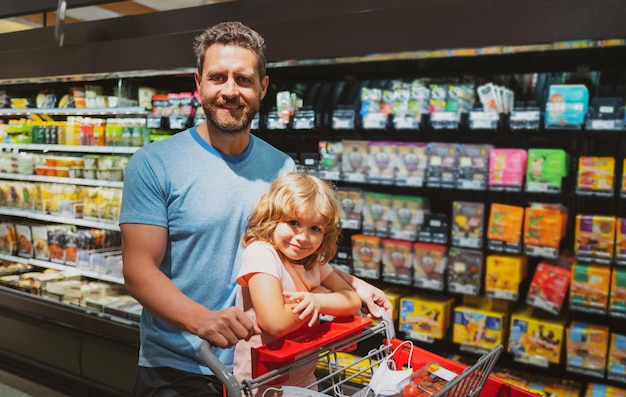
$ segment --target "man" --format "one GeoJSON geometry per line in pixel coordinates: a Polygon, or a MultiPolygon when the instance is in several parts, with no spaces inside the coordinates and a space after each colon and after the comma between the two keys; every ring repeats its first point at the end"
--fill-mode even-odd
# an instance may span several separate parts
{"type": "MultiPolygon", "coordinates": [[[[194,48],[197,58],[196,84],[206,116],[205,123],[143,148],[134,154],[126,170],[120,222],[126,290],[144,306],[140,329],[141,344],[134,396],[172,396],[221,395],[221,385],[200,360],[199,347],[203,338],[220,349],[215,352],[223,363],[232,368],[234,344],[261,331],[240,309],[234,307],[237,275],[242,250],[241,239],[252,205],[279,175],[294,170],[295,164],[291,158],[250,133],[250,125],[267,91],[269,79],[265,72],[265,42],[258,33],[238,22],[225,22],[210,28],[195,39],[194,48]]],[[[370,310],[375,310],[375,302],[388,311],[392,307],[381,290],[347,274],[343,274],[370,310]]]]}

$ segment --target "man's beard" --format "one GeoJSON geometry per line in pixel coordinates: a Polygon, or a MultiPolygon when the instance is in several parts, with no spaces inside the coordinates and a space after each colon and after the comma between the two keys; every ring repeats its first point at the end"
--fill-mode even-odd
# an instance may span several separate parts
{"type": "Polygon", "coordinates": [[[205,101],[202,105],[207,121],[212,124],[224,133],[231,133],[233,134],[242,132],[246,130],[250,127],[252,121],[258,112],[260,107],[258,102],[244,108],[244,112],[241,116],[235,117],[230,117],[226,120],[219,117],[216,107],[212,102],[205,101]]]}

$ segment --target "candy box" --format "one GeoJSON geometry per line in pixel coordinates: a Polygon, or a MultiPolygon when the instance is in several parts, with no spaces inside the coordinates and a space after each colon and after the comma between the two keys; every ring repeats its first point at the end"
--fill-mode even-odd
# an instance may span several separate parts
{"type": "Polygon", "coordinates": [[[409,338],[418,340],[431,341],[434,339],[444,339],[451,322],[451,312],[454,302],[454,298],[425,293],[420,293],[402,297],[400,301],[399,330],[406,333],[409,338]]]}
{"type": "Polygon", "coordinates": [[[449,251],[448,272],[447,276],[448,284],[448,291],[451,292],[473,295],[479,295],[482,285],[483,261],[483,253],[482,251],[451,247],[449,251]]]}
{"type": "Polygon", "coordinates": [[[327,180],[341,180],[343,146],[341,141],[318,141],[318,151],[320,160],[318,164],[318,174],[320,178],[327,180]]]}
{"type": "Polygon", "coordinates": [[[492,254],[487,256],[486,261],[485,295],[489,297],[517,301],[520,292],[519,290],[521,282],[525,279],[527,266],[527,257],[523,255],[514,255],[492,254]]]}
{"type": "Polygon", "coordinates": [[[593,324],[582,322],[572,322],[566,332],[567,342],[566,341],[567,363],[566,370],[573,372],[578,372],[587,373],[591,372],[604,377],[606,367],[610,333],[608,326],[593,324]]]}
{"type": "Polygon", "coordinates": [[[389,237],[389,230],[392,214],[391,206],[392,204],[392,195],[390,194],[373,192],[364,192],[363,197],[364,201],[363,208],[362,229],[364,234],[374,235],[382,237],[389,237]]]}
{"type": "Polygon", "coordinates": [[[521,236],[524,219],[524,207],[509,205],[498,203],[491,203],[487,232],[488,246],[492,251],[501,251],[515,253],[521,252],[521,236]]]}
{"type": "Polygon", "coordinates": [[[395,195],[392,197],[391,210],[391,220],[389,234],[390,238],[412,241],[417,239],[419,229],[424,224],[424,216],[429,210],[429,202],[428,198],[413,196],[395,195]]]}
{"type": "Polygon", "coordinates": [[[508,329],[507,324],[508,318],[506,313],[493,310],[474,307],[465,305],[461,305],[454,308],[453,338],[453,342],[469,347],[479,348],[487,350],[490,350],[503,343],[506,338],[508,329]]]}
{"type": "Polygon", "coordinates": [[[546,127],[553,126],[557,128],[570,127],[575,127],[579,128],[584,122],[589,103],[589,93],[587,87],[582,84],[554,84],[549,86],[548,99],[546,104],[545,121],[546,127]]]}
{"type": "Polygon", "coordinates": [[[382,246],[383,281],[403,285],[410,285],[412,281],[412,274],[413,256],[412,243],[408,241],[389,239],[382,239],[382,246]]]}
{"type": "Polygon", "coordinates": [[[530,306],[524,306],[511,314],[511,322],[508,345],[508,351],[516,356],[519,361],[537,364],[548,368],[548,363],[560,364],[561,355],[564,344],[565,329],[566,325],[563,316],[555,318],[555,317],[538,310],[530,306]]]}
{"type": "Polygon", "coordinates": [[[605,314],[609,304],[609,288],[611,281],[611,270],[609,266],[603,265],[580,263],[575,263],[572,269],[572,278],[570,284],[570,308],[575,309],[602,314],[605,314]]]}
{"type": "Polygon", "coordinates": [[[413,285],[417,287],[441,291],[444,289],[444,280],[447,261],[447,255],[448,247],[444,245],[418,242],[413,244],[413,285]]]}
{"type": "Polygon", "coordinates": [[[358,188],[338,187],[335,192],[336,197],[340,207],[340,212],[341,224],[343,229],[360,230],[362,225],[362,214],[364,202],[362,190],[358,188]]]}
{"type": "Polygon", "coordinates": [[[580,156],[578,162],[577,189],[581,191],[608,192],[612,193],[614,188],[615,172],[615,159],[611,157],[580,156]]]}
{"type": "Polygon", "coordinates": [[[613,260],[616,225],[616,218],[612,216],[578,214],[576,217],[576,223],[574,247],[574,252],[579,259],[584,260],[605,263],[609,263],[613,260]]]}
{"type": "Polygon", "coordinates": [[[560,192],[562,187],[562,179],[568,175],[569,155],[564,151],[560,149],[537,149],[533,148],[528,150],[528,158],[526,178],[526,190],[530,192],[560,192]]]}
{"type": "Polygon", "coordinates": [[[611,335],[611,339],[609,348],[607,368],[609,378],[622,379],[626,376],[626,335],[612,332],[611,335]]]}
{"type": "Polygon", "coordinates": [[[426,144],[418,142],[399,142],[397,148],[397,163],[395,175],[395,183],[400,186],[412,186],[419,187],[423,186],[425,178],[427,165],[426,144]]]}
{"type": "Polygon", "coordinates": [[[537,266],[527,294],[526,301],[529,305],[534,306],[554,314],[558,314],[562,307],[564,301],[567,294],[571,278],[571,269],[566,267],[544,262],[540,262],[537,266]]]}
{"type": "Polygon", "coordinates": [[[365,182],[368,171],[368,156],[369,142],[360,140],[343,140],[342,143],[343,148],[341,164],[342,175],[342,179],[346,181],[359,182],[365,182]]]}
{"type": "Polygon", "coordinates": [[[394,183],[395,178],[397,143],[395,142],[383,141],[370,141],[368,149],[368,168],[367,181],[371,183],[390,184],[394,183]]]}
{"type": "Polygon", "coordinates": [[[527,151],[523,149],[492,148],[489,153],[489,185],[490,189],[502,189],[507,188],[513,190],[521,190],[526,172],[527,164],[527,151]]]}
{"type": "Polygon", "coordinates": [[[360,234],[356,234],[351,237],[352,245],[353,271],[355,276],[364,278],[377,279],[380,277],[380,266],[382,253],[381,238],[374,236],[360,234]]]}
{"type": "Polygon", "coordinates": [[[428,143],[426,152],[428,157],[428,165],[426,173],[426,181],[428,187],[443,188],[454,188],[456,185],[457,159],[457,144],[447,143],[435,143],[428,143]]]}
{"type": "Polygon", "coordinates": [[[459,166],[457,176],[457,188],[461,189],[478,190],[483,190],[487,188],[489,173],[489,153],[493,146],[484,144],[463,144],[459,145],[458,164],[459,166]]]}
{"type": "Polygon", "coordinates": [[[460,247],[475,248],[477,249],[482,248],[484,228],[484,203],[477,202],[455,201],[452,204],[452,216],[451,239],[453,245],[460,247]]]}
{"type": "Polygon", "coordinates": [[[610,312],[618,314],[622,317],[626,316],[626,268],[618,266],[612,270],[610,294],[609,307],[610,312]]]}

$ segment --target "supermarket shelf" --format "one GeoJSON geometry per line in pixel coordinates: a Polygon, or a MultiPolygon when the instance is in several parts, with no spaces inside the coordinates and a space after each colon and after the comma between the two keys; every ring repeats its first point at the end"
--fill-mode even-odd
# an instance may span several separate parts
{"type": "Polygon", "coordinates": [[[120,154],[131,154],[137,151],[140,147],[112,146],[92,146],[70,145],[38,144],[9,144],[5,143],[0,145],[0,150],[23,150],[49,152],[70,152],[93,153],[120,154]]]}
{"type": "Polygon", "coordinates": [[[12,108],[0,109],[0,116],[25,116],[35,114],[41,114],[65,116],[80,115],[80,116],[87,115],[146,115],[148,111],[144,108],[139,106],[133,107],[103,108],[34,108],[16,109],[12,108]]]}
{"type": "Polygon", "coordinates": [[[60,183],[77,185],[88,186],[110,187],[115,188],[123,188],[123,181],[110,181],[94,179],[60,177],[57,177],[34,175],[0,173],[0,179],[24,181],[41,182],[60,183]]]}
{"type": "Polygon", "coordinates": [[[119,224],[113,221],[96,220],[77,218],[55,214],[49,214],[41,212],[7,207],[0,207],[0,215],[5,215],[43,221],[87,227],[99,228],[114,231],[120,231],[119,224]]]}

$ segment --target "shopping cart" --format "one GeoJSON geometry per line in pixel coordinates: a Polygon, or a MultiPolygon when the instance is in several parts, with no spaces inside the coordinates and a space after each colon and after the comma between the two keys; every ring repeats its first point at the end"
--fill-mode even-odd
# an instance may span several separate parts
{"type": "MultiPolygon", "coordinates": [[[[317,380],[303,389],[310,389],[293,395],[304,397],[329,395],[336,397],[354,396],[363,397],[374,397],[368,385],[358,385],[354,379],[369,379],[380,364],[387,365],[387,361],[392,360],[397,368],[409,366],[415,370],[429,364],[436,363],[457,374],[445,387],[430,397],[525,397],[534,395],[489,376],[503,348],[499,346],[481,357],[472,366],[466,367],[461,364],[406,343],[396,338],[393,324],[387,317],[375,323],[370,319],[358,315],[326,322],[314,328],[308,334],[292,338],[282,338],[270,344],[252,350],[253,361],[252,378],[239,382],[229,370],[214,355],[208,342],[203,340],[200,351],[201,358],[223,384],[229,397],[251,396],[256,388],[284,383],[288,378],[290,373],[315,364],[326,369],[322,373],[316,372],[317,380]],[[347,364],[339,365],[339,355],[353,350],[362,343],[368,346],[375,346],[347,364]]],[[[285,386],[283,395],[290,396],[285,386]]]]}

